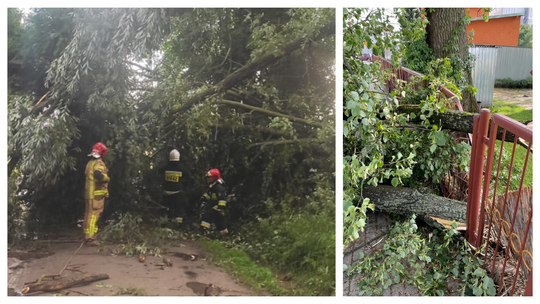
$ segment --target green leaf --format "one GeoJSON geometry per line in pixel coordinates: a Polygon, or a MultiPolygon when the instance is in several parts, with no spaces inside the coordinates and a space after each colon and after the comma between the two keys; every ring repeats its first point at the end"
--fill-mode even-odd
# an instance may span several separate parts
{"type": "Polygon", "coordinates": [[[343,271],[346,271],[348,269],[348,265],[344,264],[343,265],[343,271]]]}
{"type": "Polygon", "coordinates": [[[430,150],[431,153],[434,153],[437,147],[436,145],[431,145],[430,150]]]}
{"type": "Polygon", "coordinates": [[[399,179],[395,177],[394,177],[391,182],[394,187],[397,187],[399,183],[399,179]]]}
{"type": "Polygon", "coordinates": [[[473,293],[475,296],[479,296],[483,295],[483,291],[482,289],[478,287],[474,287],[473,292],[473,293]]]}
{"type": "Polygon", "coordinates": [[[351,92],[352,97],[354,101],[358,101],[359,99],[359,94],[357,92],[353,91],[354,92],[351,92]]]}
{"type": "Polygon", "coordinates": [[[446,143],[446,139],[444,138],[438,138],[437,141],[437,145],[442,146],[444,146],[446,143]]]}

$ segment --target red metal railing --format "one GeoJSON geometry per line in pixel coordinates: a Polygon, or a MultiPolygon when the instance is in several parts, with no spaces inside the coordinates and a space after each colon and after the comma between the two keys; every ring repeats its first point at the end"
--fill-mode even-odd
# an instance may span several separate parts
{"type": "Polygon", "coordinates": [[[479,254],[484,255],[484,266],[498,285],[498,294],[502,295],[505,286],[504,294],[513,295],[518,281],[526,286],[524,295],[532,296],[532,188],[523,186],[526,171],[531,151],[533,138],[531,129],[516,121],[500,114],[494,114],[489,127],[490,117],[490,110],[482,109],[480,115],[474,118],[473,136],[467,217],[467,228],[466,237],[470,244],[477,248],[479,254]],[[520,139],[527,143],[527,150],[517,191],[510,190],[512,172],[514,168],[516,148],[520,139]],[[504,141],[508,132],[515,135],[509,167],[505,169],[501,167],[504,150],[504,141]],[[491,185],[492,172],[495,159],[497,132],[499,128],[503,129],[497,165],[494,186],[491,185]],[[508,170],[504,191],[498,191],[499,182],[502,170],[508,170]],[[485,149],[487,145],[488,149],[487,159],[485,155],[485,149]],[[484,172],[484,159],[486,161],[484,172]],[[490,133],[488,138],[488,128],[490,133]]]}

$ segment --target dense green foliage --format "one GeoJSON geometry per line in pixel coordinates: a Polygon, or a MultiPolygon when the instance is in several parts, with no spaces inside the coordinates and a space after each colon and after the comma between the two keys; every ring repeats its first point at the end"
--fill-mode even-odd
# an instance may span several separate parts
{"type": "MultiPolygon", "coordinates": [[[[419,17],[403,9],[393,10],[394,17],[402,22],[401,31],[393,31],[390,25],[389,12],[382,9],[344,9],[343,28],[344,32],[343,103],[344,120],[343,124],[344,144],[343,166],[344,196],[343,201],[344,231],[343,245],[347,246],[351,241],[358,238],[366,224],[367,210],[375,208],[372,203],[361,194],[365,185],[426,186],[438,193],[440,180],[451,171],[463,170],[467,173],[470,156],[470,146],[462,142],[455,142],[453,136],[439,127],[437,121],[430,121],[434,113],[443,113],[451,105],[440,90],[441,85],[460,96],[461,91],[456,84],[456,77],[460,70],[447,58],[421,62],[410,61],[416,55],[430,53],[422,43],[425,24],[419,17]],[[372,44],[374,50],[390,49],[394,66],[407,62],[421,68],[424,75],[407,84],[398,81],[394,90],[387,90],[386,81],[395,77],[389,69],[382,70],[380,62],[367,63],[356,59],[365,42],[372,44]],[[418,115],[398,111],[399,105],[414,104],[419,106],[421,111],[418,115]],[[398,41],[403,41],[401,47],[396,47],[398,41]]],[[[348,268],[344,266],[350,276],[356,271],[362,278],[358,282],[361,295],[381,295],[391,284],[408,283],[416,286],[426,295],[443,295],[447,292],[444,283],[449,276],[458,281],[461,295],[494,295],[494,285],[465,243],[456,241],[453,230],[446,232],[433,231],[434,238],[429,241],[418,229],[414,216],[411,220],[403,221],[398,220],[393,224],[382,251],[368,257],[360,256],[357,263],[348,268]]]]}
{"type": "MultiPolygon", "coordinates": [[[[344,140],[344,202],[345,218],[352,220],[357,217],[348,215],[349,209],[363,201],[361,192],[364,185],[392,184],[394,186],[404,185],[413,186],[421,184],[436,188],[444,175],[452,168],[466,169],[469,149],[464,143],[454,143],[450,135],[440,129],[435,122],[430,122],[429,118],[433,113],[444,112],[448,104],[438,88],[442,85],[452,90],[456,88],[449,77],[454,71],[447,60],[435,60],[426,66],[427,75],[409,85],[401,83],[393,92],[385,92],[385,80],[392,76],[390,71],[381,70],[379,61],[369,64],[355,59],[354,55],[376,29],[388,21],[382,10],[374,10],[368,16],[367,9],[346,10],[344,17],[344,46],[345,60],[344,64],[343,107],[345,121],[343,126],[344,140]],[[421,124],[411,124],[410,120],[415,119],[416,115],[398,113],[397,107],[404,103],[420,104],[421,110],[421,124]],[[350,20],[361,20],[367,15],[367,19],[353,24],[350,20]],[[447,162],[450,157],[454,158],[456,162],[447,162]],[[414,89],[413,84],[418,84],[420,88],[414,89]]],[[[375,43],[392,50],[393,57],[396,61],[402,53],[395,46],[395,42],[403,33],[391,32],[384,37],[378,37],[375,43]]],[[[360,218],[346,223],[344,229],[354,231],[362,225],[360,218]]]]}
{"type": "MultiPolygon", "coordinates": [[[[127,212],[141,216],[144,223],[160,217],[161,177],[159,170],[165,163],[172,147],[180,151],[184,170],[188,216],[195,222],[199,211],[199,197],[206,187],[204,173],[211,167],[219,168],[228,186],[231,231],[238,232],[240,224],[252,224],[255,234],[259,218],[271,222],[265,229],[284,227],[300,218],[311,222],[316,219],[334,226],[334,172],[335,66],[334,9],[145,9],[125,8],[103,9],[32,9],[23,24],[16,10],[10,16],[10,94],[8,98],[8,170],[12,180],[18,177],[17,189],[10,193],[10,205],[27,207],[26,225],[72,224],[82,216],[84,205],[82,192],[87,155],[95,142],[102,141],[110,148],[105,161],[111,173],[110,195],[103,218],[116,220],[127,212]]],[[[320,242],[301,250],[333,253],[334,239],[325,230],[320,242]]],[[[327,268],[333,274],[334,256],[329,256],[311,269],[327,268]]],[[[268,262],[280,264],[280,259],[268,262]]]]}
{"type": "Polygon", "coordinates": [[[414,216],[408,220],[394,223],[389,232],[386,243],[380,251],[368,257],[359,256],[362,262],[347,270],[349,275],[356,272],[362,277],[359,281],[360,295],[382,295],[383,291],[393,284],[404,283],[417,286],[424,296],[443,296],[448,294],[448,286],[452,280],[459,283],[459,290],[453,290],[451,295],[476,296],[488,295],[493,297],[496,293],[494,282],[482,268],[482,259],[474,255],[464,239],[456,239],[455,235],[459,233],[453,229],[443,232],[436,230],[431,232],[421,231],[417,225],[414,216]]]}
{"type": "Polygon", "coordinates": [[[533,47],[533,31],[532,26],[531,26],[527,24],[521,24],[520,27],[518,45],[520,47],[533,47]]]}

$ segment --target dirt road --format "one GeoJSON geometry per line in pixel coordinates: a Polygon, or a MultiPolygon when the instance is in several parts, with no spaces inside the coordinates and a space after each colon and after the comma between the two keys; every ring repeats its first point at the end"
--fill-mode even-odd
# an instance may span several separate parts
{"type": "MultiPolygon", "coordinates": [[[[155,256],[147,256],[145,262],[140,262],[138,258],[114,254],[119,246],[111,245],[96,247],[83,246],[73,258],[62,273],[62,279],[68,279],[100,274],[107,274],[110,278],[106,280],[94,282],[84,286],[74,287],[58,292],[38,292],[27,295],[49,296],[54,295],[83,296],[143,295],[152,296],[203,296],[212,289],[212,295],[227,296],[254,296],[259,295],[254,291],[238,283],[237,280],[206,260],[205,253],[194,243],[190,241],[182,241],[168,248],[166,252],[159,257],[155,256]],[[172,266],[164,265],[164,258],[170,259],[172,266]],[[216,288],[206,288],[212,283],[216,288]]],[[[75,251],[79,248],[80,243],[73,242],[65,242],[47,243],[47,247],[36,252],[13,250],[8,250],[8,291],[10,287],[16,292],[20,292],[26,283],[34,282],[44,275],[51,275],[58,274],[66,264],[75,251]]]]}

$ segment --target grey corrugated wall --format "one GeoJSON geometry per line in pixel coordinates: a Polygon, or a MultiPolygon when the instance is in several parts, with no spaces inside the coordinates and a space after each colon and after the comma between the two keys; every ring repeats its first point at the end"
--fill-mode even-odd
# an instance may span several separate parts
{"type": "Polygon", "coordinates": [[[498,46],[494,47],[484,46],[477,46],[469,49],[468,51],[476,57],[475,66],[472,73],[473,85],[478,90],[476,95],[477,101],[481,101],[481,107],[491,106],[493,102],[493,91],[496,79],[510,78],[513,80],[521,80],[531,77],[530,72],[532,68],[532,48],[516,47],[506,47],[498,46]]]}
{"type": "Polygon", "coordinates": [[[493,94],[495,81],[497,56],[498,52],[498,48],[492,47],[476,47],[472,48],[469,48],[469,52],[476,57],[475,64],[472,73],[473,85],[477,90],[476,97],[477,101],[481,102],[481,107],[491,106],[493,102],[493,94]]]}
{"type": "Polygon", "coordinates": [[[495,79],[511,78],[513,80],[519,80],[526,79],[531,76],[530,71],[532,68],[533,48],[517,47],[498,47],[499,49],[497,58],[495,79]]]}

